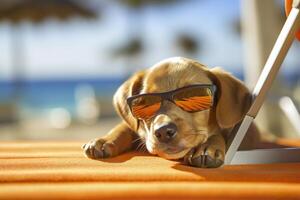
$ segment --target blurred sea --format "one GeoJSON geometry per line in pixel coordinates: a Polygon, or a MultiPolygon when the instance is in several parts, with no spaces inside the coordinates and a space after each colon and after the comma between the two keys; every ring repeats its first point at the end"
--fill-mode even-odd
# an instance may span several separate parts
{"type": "MultiPolygon", "coordinates": [[[[100,79],[82,79],[60,80],[27,80],[18,82],[19,88],[19,98],[18,102],[19,102],[22,109],[29,110],[33,113],[38,112],[42,110],[60,107],[67,109],[71,114],[74,114],[76,107],[76,90],[81,86],[85,86],[87,85],[91,88],[93,88],[98,101],[111,101],[112,97],[114,93],[124,80],[124,78],[102,78],[100,79]]],[[[14,100],[15,83],[11,81],[0,81],[0,103],[8,103],[14,100]]]]}

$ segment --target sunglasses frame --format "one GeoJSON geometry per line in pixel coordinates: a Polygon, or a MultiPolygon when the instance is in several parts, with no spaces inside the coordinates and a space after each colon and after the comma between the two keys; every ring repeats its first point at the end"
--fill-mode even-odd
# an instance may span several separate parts
{"type": "MultiPolygon", "coordinates": [[[[170,91],[158,93],[147,93],[135,95],[132,96],[127,98],[127,104],[129,107],[132,114],[134,115],[132,111],[132,101],[142,96],[147,96],[149,95],[154,96],[158,96],[161,98],[161,102],[163,102],[165,100],[167,100],[171,102],[180,108],[174,101],[173,98],[173,96],[175,92],[189,88],[209,88],[212,93],[212,103],[210,107],[212,107],[214,104],[215,97],[215,93],[217,90],[217,89],[216,85],[212,84],[192,84],[194,85],[190,85],[175,89],[170,91]]],[[[183,110],[190,113],[199,112],[199,111],[187,111],[181,108],[183,110]]],[[[159,110],[158,108],[158,112],[161,108],[161,103],[159,110]]],[[[208,108],[209,109],[204,109],[206,110],[210,109],[208,108]]],[[[203,110],[202,110],[201,111],[205,111],[203,110]]]]}

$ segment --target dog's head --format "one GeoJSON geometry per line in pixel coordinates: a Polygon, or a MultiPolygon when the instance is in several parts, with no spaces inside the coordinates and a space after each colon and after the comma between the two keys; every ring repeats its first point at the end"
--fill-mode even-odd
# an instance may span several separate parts
{"type": "Polygon", "coordinates": [[[155,65],[149,69],[135,74],[129,79],[119,88],[114,97],[114,104],[118,113],[125,121],[132,130],[136,131],[145,142],[147,148],[150,153],[158,155],[168,159],[177,159],[182,157],[192,148],[203,143],[213,134],[222,129],[231,128],[240,121],[247,111],[251,102],[251,96],[246,87],[237,79],[219,68],[209,69],[196,61],[184,58],[170,58],[155,65]],[[215,85],[217,89],[214,98],[214,104],[210,109],[191,113],[183,110],[172,102],[167,100],[163,100],[159,109],[151,119],[144,120],[138,119],[133,116],[127,103],[127,98],[137,94],[160,93],[171,91],[186,86],[200,84],[215,85]]]}

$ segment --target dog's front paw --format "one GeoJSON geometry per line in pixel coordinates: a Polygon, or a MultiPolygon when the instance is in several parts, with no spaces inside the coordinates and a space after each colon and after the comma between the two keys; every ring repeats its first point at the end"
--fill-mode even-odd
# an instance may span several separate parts
{"type": "Polygon", "coordinates": [[[221,166],[224,162],[224,151],[223,151],[219,149],[214,146],[205,143],[195,148],[194,148],[185,155],[184,159],[184,163],[195,167],[208,168],[216,168],[221,166]]]}
{"type": "Polygon", "coordinates": [[[118,155],[118,153],[116,145],[112,141],[108,141],[102,138],[98,139],[95,139],[83,145],[82,148],[83,149],[85,154],[88,158],[95,159],[99,159],[112,157],[118,155]]]}

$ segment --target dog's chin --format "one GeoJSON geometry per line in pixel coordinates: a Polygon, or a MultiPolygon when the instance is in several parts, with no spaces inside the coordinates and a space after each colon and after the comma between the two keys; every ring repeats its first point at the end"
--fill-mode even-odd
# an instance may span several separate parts
{"type": "Polygon", "coordinates": [[[179,159],[185,156],[191,149],[191,147],[182,147],[178,146],[174,147],[163,147],[160,145],[156,145],[152,143],[148,140],[146,140],[146,147],[149,153],[163,157],[163,158],[172,160],[179,159]]]}
{"type": "Polygon", "coordinates": [[[173,148],[171,149],[166,149],[163,151],[158,150],[157,153],[160,157],[162,157],[166,159],[173,160],[182,158],[189,152],[191,148],[179,149],[173,148]]]}

